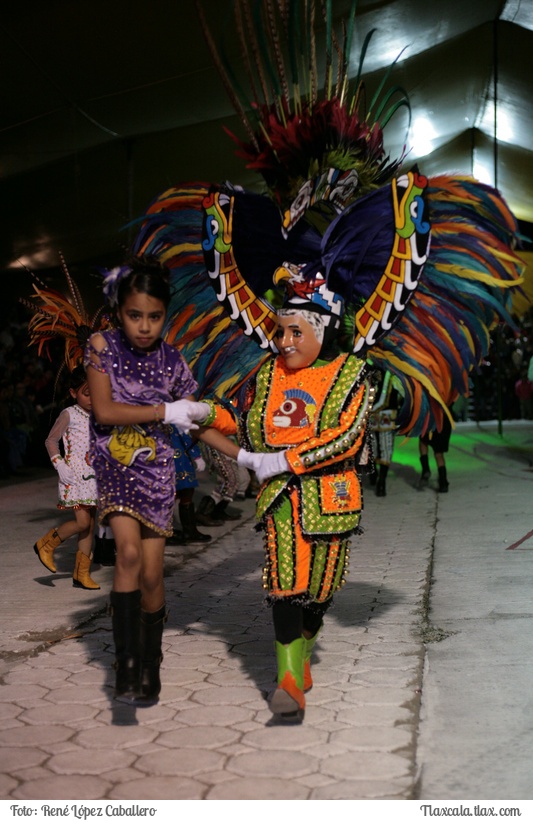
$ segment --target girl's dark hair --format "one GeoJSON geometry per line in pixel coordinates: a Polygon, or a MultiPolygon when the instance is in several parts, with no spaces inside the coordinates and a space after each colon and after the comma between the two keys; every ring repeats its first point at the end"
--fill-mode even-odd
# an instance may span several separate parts
{"type": "Polygon", "coordinates": [[[146,294],[162,301],[165,307],[168,308],[171,297],[169,278],[170,274],[168,268],[153,257],[147,256],[133,256],[126,261],[126,265],[131,268],[131,272],[121,279],[117,291],[117,306],[122,306],[128,296],[134,292],[146,294]]]}
{"type": "Polygon", "coordinates": [[[81,364],[74,368],[70,374],[68,382],[68,388],[76,391],[82,387],[87,382],[87,378],[86,371],[83,365],[81,364]]]}

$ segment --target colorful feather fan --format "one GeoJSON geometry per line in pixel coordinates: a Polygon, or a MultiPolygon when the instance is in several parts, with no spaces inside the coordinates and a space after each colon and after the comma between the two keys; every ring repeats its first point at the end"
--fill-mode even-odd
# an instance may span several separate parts
{"type": "Polygon", "coordinates": [[[397,326],[371,350],[372,361],[398,376],[403,388],[405,402],[399,416],[402,430],[412,435],[422,434],[429,429],[440,428],[443,414],[449,414],[447,408],[460,395],[468,395],[468,376],[487,354],[490,346],[490,330],[500,321],[514,324],[510,315],[511,289],[519,287],[525,266],[513,249],[517,235],[517,223],[501,197],[494,189],[468,177],[449,177],[443,175],[429,179],[428,195],[429,217],[431,224],[431,250],[418,288],[397,326]]]}
{"type": "Polygon", "coordinates": [[[405,398],[398,419],[401,431],[414,436],[439,427],[454,398],[468,391],[468,375],[488,351],[490,328],[500,320],[508,321],[509,290],[518,286],[523,265],[515,252],[517,224],[498,192],[467,177],[440,176],[428,180],[417,168],[397,175],[401,159],[390,161],[384,151],[382,129],[400,107],[409,107],[407,95],[395,85],[386,90],[390,68],[365,112],[362,69],[372,32],[365,39],[354,80],[349,80],[349,59],[357,3],[353,2],[341,38],[333,30],[331,0],[321,3],[323,43],[319,49],[314,0],[235,0],[233,6],[248,91],[244,92],[241,74],[232,68],[223,48],[217,48],[199,1],[198,8],[213,58],[249,139],[238,142],[240,156],[266,180],[269,195],[251,193],[230,185],[191,184],[165,192],[147,209],[133,252],[154,254],[171,266],[174,293],[167,339],[181,348],[199,380],[201,394],[233,395],[274,349],[275,306],[279,298],[272,286],[275,270],[288,265],[311,284],[326,277],[328,289],[341,295],[349,309],[344,325],[355,351],[399,378],[405,398]],[[326,57],[321,77],[317,56],[323,47],[326,57]]]}
{"type": "Polygon", "coordinates": [[[168,314],[169,322],[165,331],[165,340],[179,348],[193,371],[203,397],[221,397],[233,395],[254,372],[267,357],[257,344],[245,337],[241,328],[233,322],[217,299],[206,270],[202,247],[203,203],[209,188],[203,183],[195,183],[166,191],[151,204],[142,220],[142,226],[134,242],[133,251],[135,255],[153,255],[168,267],[172,274],[172,296],[168,314]]]}
{"type": "Polygon", "coordinates": [[[51,358],[49,347],[52,340],[64,339],[64,364],[70,372],[82,362],[85,346],[89,336],[95,331],[106,327],[109,321],[102,315],[104,307],[100,308],[92,317],[88,315],[79,289],[69,272],[62,255],[60,254],[61,266],[67,282],[69,297],[50,287],[41,280],[35,273],[28,270],[33,280],[34,300],[21,299],[22,303],[34,312],[28,327],[31,345],[37,345],[39,355],[44,353],[51,358]]]}

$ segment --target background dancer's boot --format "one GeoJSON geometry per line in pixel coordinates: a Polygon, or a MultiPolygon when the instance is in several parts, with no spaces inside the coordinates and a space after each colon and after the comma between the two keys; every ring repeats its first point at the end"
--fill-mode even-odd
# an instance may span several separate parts
{"type": "Polygon", "coordinates": [[[304,655],[305,648],[303,636],[286,645],[276,641],[276,651],[278,667],[278,685],[269,702],[269,707],[272,713],[285,723],[301,723],[304,717],[305,707],[305,698],[303,689],[304,655]]]}
{"type": "Polygon", "coordinates": [[[421,475],[419,481],[419,488],[426,486],[431,474],[429,466],[429,459],[427,455],[420,455],[420,461],[422,470],[421,475]]]}
{"type": "Polygon", "coordinates": [[[161,688],[160,673],[160,666],[163,659],[162,648],[162,641],[163,629],[168,617],[165,605],[160,610],[150,614],[141,609],[141,682],[140,701],[146,705],[158,703],[161,688]]]}
{"type": "Polygon", "coordinates": [[[388,465],[380,464],[379,469],[378,477],[376,485],[376,496],[381,497],[386,496],[386,479],[388,471],[388,465]]]}
{"type": "Polygon", "coordinates": [[[448,492],[449,484],[447,477],[447,470],[445,466],[438,468],[438,481],[439,485],[438,490],[440,492],[448,492]]]}
{"type": "Polygon", "coordinates": [[[116,558],[116,547],[114,539],[105,535],[95,535],[93,557],[92,559],[94,564],[99,564],[103,566],[114,566],[116,558]]]}
{"type": "Polygon", "coordinates": [[[204,496],[201,500],[196,515],[196,519],[197,523],[206,526],[221,526],[225,523],[222,518],[218,518],[214,516],[215,502],[211,496],[204,496]]]}
{"type": "Polygon", "coordinates": [[[56,567],[53,560],[53,555],[54,551],[62,542],[55,527],[51,529],[35,543],[34,550],[40,561],[50,572],[55,573],[56,571],[56,567]]]}
{"type": "Polygon", "coordinates": [[[76,554],[75,566],[73,576],[73,586],[90,590],[100,589],[100,586],[90,577],[91,558],[83,553],[80,549],[76,554]]]}
{"type": "Polygon", "coordinates": [[[241,511],[233,507],[229,506],[230,500],[223,499],[214,505],[213,516],[216,520],[229,521],[239,520],[242,516],[241,511]]]}
{"type": "Polygon", "coordinates": [[[115,645],[115,663],[114,667],[116,672],[115,698],[129,703],[135,703],[140,697],[140,669],[141,665],[140,652],[141,590],[137,590],[130,592],[122,592],[110,591],[110,602],[112,617],[113,636],[115,645]]]}
{"type": "Polygon", "coordinates": [[[202,543],[206,543],[211,540],[211,536],[198,531],[196,521],[195,508],[193,502],[179,504],[179,515],[185,539],[185,543],[189,544],[202,543]]]}

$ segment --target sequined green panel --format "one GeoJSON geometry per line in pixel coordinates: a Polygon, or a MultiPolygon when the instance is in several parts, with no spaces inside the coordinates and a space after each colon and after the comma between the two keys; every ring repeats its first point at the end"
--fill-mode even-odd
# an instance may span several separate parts
{"type": "Polygon", "coordinates": [[[269,480],[268,484],[264,485],[263,486],[257,499],[256,508],[256,515],[258,520],[261,520],[272,505],[278,496],[286,486],[288,481],[288,476],[286,472],[282,476],[278,476],[269,480]]]}
{"type": "Polygon", "coordinates": [[[338,373],[336,378],[332,384],[331,390],[321,411],[319,431],[338,426],[340,418],[340,414],[344,408],[347,397],[360,382],[359,378],[362,376],[365,363],[363,360],[349,358],[342,366],[338,373]]]}
{"type": "Polygon", "coordinates": [[[264,415],[268,399],[268,395],[272,373],[274,369],[275,358],[265,364],[259,371],[256,382],[256,395],[247,419],[247,434],[254,451],[268,451],[265,445],[265,434],[263,430],[264,415]]]}
{"type": "Polygon", "coordinates": [[[318,542],[314,544],[309,590],[311,595],[316,599],[322,589],[321,585],[328,555],[328,545],[322,542],[318,542]]]}
{"type": "Polygon", "coordinates": [[[293,588],[295,576],[295,552],[296,538],[293,527],[293,515],[290,500],[285,499],[279,508],[271,516],[275,529],[277,568],[277,575],[279,588],[283,590],[289,590],[293,588]]]}

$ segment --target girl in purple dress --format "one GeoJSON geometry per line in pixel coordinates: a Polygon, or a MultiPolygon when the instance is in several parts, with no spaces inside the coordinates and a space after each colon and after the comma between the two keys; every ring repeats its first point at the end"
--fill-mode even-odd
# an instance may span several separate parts
{"type": "Polygon", "coordinates": [[[109,302],[116,310],[117,328],[92,335],[87,345],[85,360],[92,403],[91,461],[97,478],[100,523],[108,522],[112,530],[117,552],[111,601],[116,660],[116,698],[149,705],[157,701],[161,687],[159,674],[163,625],[166,619],[163,567],[165,539],[172,535],[175,488],[175,475],[170,423],[189,430],[194,401],[192,396],[198,385],[181,354],[161,339],[170,298],[170,290],[167,270],[149,259],[134,258],[129,264],[112,270],[104,282],[104,291],[109,302]]]}

